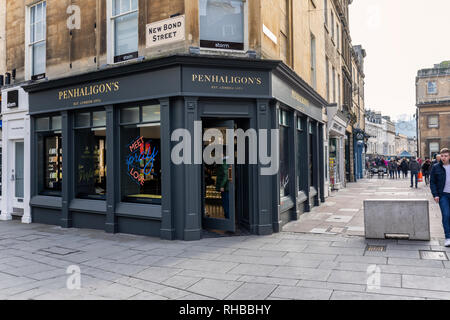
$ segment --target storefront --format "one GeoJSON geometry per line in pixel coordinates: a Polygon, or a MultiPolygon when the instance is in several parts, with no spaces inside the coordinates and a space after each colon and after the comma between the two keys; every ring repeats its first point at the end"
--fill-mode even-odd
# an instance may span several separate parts
{"type": "Polygon", "coordinates": [[[330,186],[332,190],[338,190],[345,187],[346,161],[345,155],[346,149],[346,133],[347,121],[344,114],[334,105],[327,108],[329,117],[328,127],[329,135],[329,176],[330,186]]]}
{"type": "Polygon", "coordinates": [[[22,222],[27,223],[31,223],[31,213],[29,204],[30,200],[30,136],[30,118],[28,114],[28,95],[20,86],[4,88],[2,92],[2,121],[1,162],[1,184],[2,188],[1,195],[1,211],[0,220],[10,220],[15,216],[21,218],[22,222]]]}
{"type": "Polygon", "coordinates": [[[261,235],[279,231],[282,225],[323,201],[323,146],[322,99],[288,68],[278,61],[175,56],[166,58],[109,69],[79,76],[27,85],[30,102],[31,128],[31,208],[33,222],[71,227],[99,229],[112,233],[117,232],[156,236],[166,239],[196,240],[201,238],[203,229],[236,232],[242,228],[261,235]],[[258,161],[241,163],[237,159],[240,153],[223,146],[234,139],[227,136],[228,130],[248,132],[252,129],[256,136],[243,142],[246,159],[253,158],[253,145],[257,145],[258,161]],[[206,162],[204,154],[224,150],[228,160],[222,165],[206,162]],[[260,155],[270,155],[280,145],[280,152],[274,164],[260,155]],[[208,137],[210,129],[224,138],[208,137]],[[267,174],[272,167],[280,167],[273,174],[267,174]],[[272,129],[280,129],[279,135],[273,134],[272,129]]]}
{"type": "Polygon", "coordinates": [[[356,181],[362,179],[365,175],[365,160],[366,156],[365,149],[365,143],[366,135],[364,131],[360,129],[355,129],[354,134],[354,144],[355,148],[354,148],[355,170],[355,179],[356,181]]]}

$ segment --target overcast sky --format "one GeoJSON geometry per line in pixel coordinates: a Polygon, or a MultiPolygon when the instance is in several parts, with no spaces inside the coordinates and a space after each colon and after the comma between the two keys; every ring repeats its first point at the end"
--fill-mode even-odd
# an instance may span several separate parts
{"type": "Polygon", "coordinates": [[[365,61],[366,89],[365,102],[366,108],[380,111],[385,115],[396,117],[402,114],[415,114],[415,78],[419,69],[430,68],[444,60],[450,60],[450,0],[354,0],[350,7],[350,27],[353,46],[360,44],[367,50],[367,56],[365,61]]]}

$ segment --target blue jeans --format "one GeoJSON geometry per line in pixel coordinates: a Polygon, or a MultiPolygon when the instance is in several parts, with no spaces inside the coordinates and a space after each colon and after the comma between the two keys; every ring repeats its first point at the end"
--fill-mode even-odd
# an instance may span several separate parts
{"type": "Polygon", "coordinates": [[[441,197],[440,198],[439,203],[442,215],[442,221],[446,239],[450,239],[450,193],[443,193],[441,197]]]}
{"type": "Polygon", "coordinates": [[[411,188],[413,185],[413,178],[415,178],[415,185],[417,188],[418,182],[418,175],[417,171],[416,173],[411,172],[411,188]]]}
{"type": "Polygon", "coordinates": [[[222,203],[223,209],[224,207],[225,219],[229,219],[229,192],[227,191],[223,192],[221,192],[222,203]]]}

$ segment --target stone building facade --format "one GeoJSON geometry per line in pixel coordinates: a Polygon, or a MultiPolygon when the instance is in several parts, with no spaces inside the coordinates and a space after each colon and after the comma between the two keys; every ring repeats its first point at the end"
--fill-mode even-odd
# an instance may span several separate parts
{"type": "Polygon", "coordinates": [[[352,55],[352,79],[353,87],[352,91],[353,93],[352,98],[353,130],[353,139],[352,143],[353,151],[352,155],[353,159],[351,166],[351,172],[354,172],[354,181],[355,181],[364,177],[367,135],[365,131],[365,84],[364,61],[366,56],[366,52],[360,44],[356,46],[353,46],[352,55]]]}
{"type": "Polygon", "coordinates": [[[419,70],[416,79],[416,95],[418,142],[418,153],[421,158],[432,157],[436,154],[443,148],[448,148],[450,144],[450,60],[436,65],[432,68],[419,70]]]}
{"type": "Polygon", "coordinates": [[[6,71],[6,36],[5,32],[6,24],[5,26],[6,18],[6,0],[0,0],[0,77],[4,75],[6,71]]]}

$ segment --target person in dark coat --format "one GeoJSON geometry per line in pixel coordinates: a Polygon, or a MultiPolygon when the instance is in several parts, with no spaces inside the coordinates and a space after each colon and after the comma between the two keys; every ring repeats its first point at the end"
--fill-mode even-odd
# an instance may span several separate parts
{"type": "Polygon", "coordinates": [[[417,162],[416,158],[413,157],[410,162],[409,165],[409,170],[411,173],[411,184],[410,186],[412,189],[413,185],[413,178],[415,181],[415,188],[418,188],[418,174],[421,168],[420,164],[417,162]]]}
{"type": "Polygon", "coordinates": [[[403,174],[403,178],[407,178],[408,174],[408,164],[406,159],[404,158],[401,164],[401,166],[403,174]]]}
{"type": "Polygon", "coordinates": [[[440,207],[442,215],[442,221],[445,234],[445,246],[450,248],[450,153],[449,149],[445,148],[446,149],[441,150],[441,161],[433,166],[431,171],[430,180],[430,189],[436,203],[438,203],[440,207]]]}
{"type": "Polygon", "coordinates": [[[429,183],[431,168],[432,168],[430,159],[426,159],[422,166],[422,174],[423,174],[426,185],[429,185],[429,183]]]}

